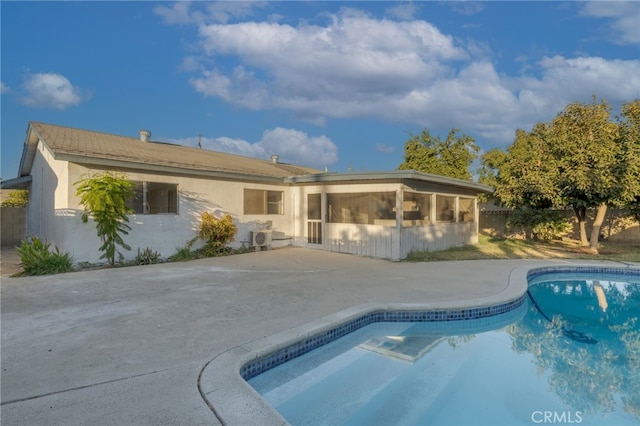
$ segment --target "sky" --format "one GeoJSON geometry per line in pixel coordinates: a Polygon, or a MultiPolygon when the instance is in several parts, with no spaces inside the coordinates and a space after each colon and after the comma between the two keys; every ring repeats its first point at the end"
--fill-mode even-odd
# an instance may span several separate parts
{"type": "Polygon", "coordinates": [[[78,1],[0,2],[1,35],[0,110],[1,179],[16,178],[29,120],[135,137],[140,129],[149,129],[152,140],[192,146],[265,159],[276,153],[282,161],[337,172],[394,170],[402,163],[405,142],[425,130],[443,138],[454,128],[474,138],[483,152],[496,147],[505,148],[513,142],[516,129],[530,130],[535,123],[550,121],[570,103],[606,99],[615,117],[622,103],[640,98],[640,2],[473,1],[355,2],[325,1],[228,2],[78,1]]]}

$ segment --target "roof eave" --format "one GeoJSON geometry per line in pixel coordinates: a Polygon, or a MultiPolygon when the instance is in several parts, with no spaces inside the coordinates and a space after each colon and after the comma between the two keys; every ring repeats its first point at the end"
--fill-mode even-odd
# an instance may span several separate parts
{"type": "Polygon", "coordinates": [[[219,178],[255,182],[277,184],[281,185],[285,183],[283,177],[277,177],[238,173],[177,167],[145,163],[132,162],[126,161],[84,156],[65,153],[58,153],[55,157],[56,159],[81,164],[94,165],[124,169],[134,169],[166,173],[178,174],[219,178]]]}
{"type": "Polygon", "coordinates": [[[0,189],[28,189],[30,184],[32,180],[32,175],[27,175],[29,176],[24,176],[12,179],[4,180],[0,182],[0,189]]]}
{"type": "Polygon", "coordinates": [[[328,173],[326,173],[298,176],[293,176],[285,179],[286,183],[296,184],[301,183],[314,183],[347,182],[359,180],[407,180],[411,179],[424,181],[468,189],[472,189],[482,193],[492,193],[494,189],[486,185],[468,181],[442,176],[424,173],[411,170],[398,170],[394,171],[370,172],[328,173]]]}
{"type": "Polygon", "coordinates": [[[38,142],[41,138],[36,129],[33,127],[31,121],[27,128],[26,132],[26,136],[23,150],[18,170],[18,177],[27,176],[30,174],[34,159],[37,148],[38,142]]]}

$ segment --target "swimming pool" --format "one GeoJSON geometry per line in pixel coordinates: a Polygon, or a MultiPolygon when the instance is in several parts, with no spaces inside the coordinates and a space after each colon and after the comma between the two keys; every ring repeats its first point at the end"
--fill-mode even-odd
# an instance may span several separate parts
{"type": "Polygon", "coordinates": [[[441,312],[386,313],[391,322],[376,318],[339,326],[319,336],[247,364],[241,374],[290,424],[428,424],[447,425],[571,423],[590,424],[637,424],[640,420],[640,325],[637,318],[640,311],[640,271],[628,268],[539,268],[528,273],[529,288],[525,295],[492,311],[471,309],[441,312]],[[402,321],[403,316],[414,322],[402,321]]]}

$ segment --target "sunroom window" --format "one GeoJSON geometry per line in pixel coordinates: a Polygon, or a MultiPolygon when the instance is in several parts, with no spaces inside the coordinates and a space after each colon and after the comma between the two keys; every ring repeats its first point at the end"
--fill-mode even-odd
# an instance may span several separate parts
{"type": "Polygon", "coordinates": [[[331,223],[343,223],[364,224],[388,226],[395,226],[396,192],[378,192],[376,193],[339,193],[327,194],[327,220],[331,223]]]}

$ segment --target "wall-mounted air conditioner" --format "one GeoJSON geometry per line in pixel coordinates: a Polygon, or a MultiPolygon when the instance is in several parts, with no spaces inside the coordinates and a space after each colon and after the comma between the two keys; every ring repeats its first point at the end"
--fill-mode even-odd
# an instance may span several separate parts
{"type": "Polygon", "coordinates": [[[272,243],[272,230],[261,230],[253,232],[252,245],[255,247],[270,247],[272,243]]]}

